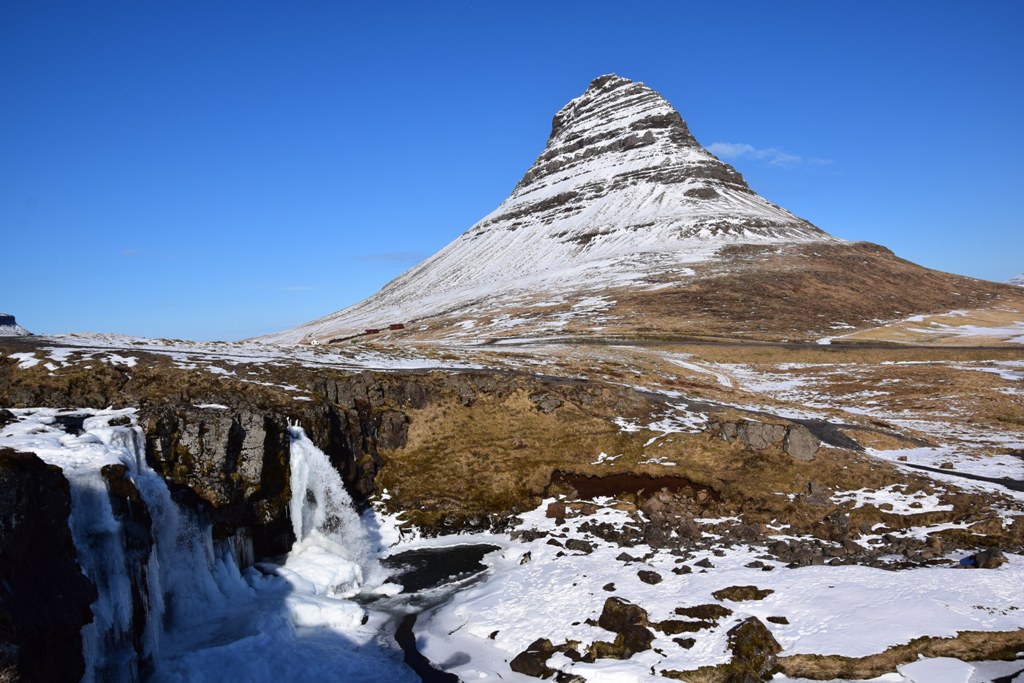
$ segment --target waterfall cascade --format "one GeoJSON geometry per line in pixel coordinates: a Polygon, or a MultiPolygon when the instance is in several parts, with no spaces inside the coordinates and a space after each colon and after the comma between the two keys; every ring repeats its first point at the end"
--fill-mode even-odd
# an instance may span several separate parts
{"type": "Polygon", "coordinates": [[[292,490],[290,512],[293,529],[297,542],[290,555],[289,566],[300,560],[307,569],[314,570],[321,578],[321,585],[331,596],[353,597],[365,586],[377,587],[383,579],[383,572],[376,558],[376,553],[366,527],[356,511],[340,476],[325,454],[311,442],[300,427],[290,427],[290,479],[292,490]],[[342,557],[349,562],[338,562],[342,557]]]}
{"type": "Polygon", "coordinates": [[[143,434],[134,423],[134,410],[76,411],[82,429],[73,435],[62,428],[56,409],[17,410],[20,421],[2,430],[7,443],[60,467],[69,481],[72,498],[70,525],[82,570],[96,586],[99,596],[92,606],[94,620],[82,630],[86,668],[84,683],[205,680],[291,680],[344,677],[353,681],[416,681],[392,646],[380,641],[379,623],[367,623],[367,612],[350,598],[361,593],[395,592],[399,587],[385,583],[370,534],[354,508],[338,473],[299,427],[291,428],[291,517],[297,540],[284,562],[240,570],[236,558],[241,555],[233,539],[214,542],[209,521],[201,512],[182,507],[172,499],[165,480],[146,464],[143,434]],[[148,519],[142,534],[110,495],[112,472],[122,473],[138,491],[148,519]],[[110,426],[114,417],[130,418],[132,425],[110,426]]]}

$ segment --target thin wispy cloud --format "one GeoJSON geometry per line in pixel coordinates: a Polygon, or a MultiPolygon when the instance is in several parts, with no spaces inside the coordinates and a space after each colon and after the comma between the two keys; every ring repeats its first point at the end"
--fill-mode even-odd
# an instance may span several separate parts
{"type": "Polygon", "coordinates": [[[425,254],[419,252],[405,251],[398,251],[394,252],[382,252],[365,254],[354,256],[354,260],[365,263],[375,263],[405,265],[411,265],[417,263],[425,258],[425,254]]]}
{"type": "Polygon", "coordinates": [[[750,159],[764,162],[771,166],[786,167],[792,167],[800,165],[824,165],[832,163],[832,160],[795,155],[773,147],[760,148],[744,143],[717,142],[709,145],[707,149],[722,160],[741,159],[750,159]]]}

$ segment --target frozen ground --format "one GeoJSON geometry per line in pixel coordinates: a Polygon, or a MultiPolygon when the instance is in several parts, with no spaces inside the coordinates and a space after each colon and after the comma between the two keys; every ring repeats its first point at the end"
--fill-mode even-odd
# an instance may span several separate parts
{"type": "MultiPolygon", "coordinates": [[[[581,652],[592,641],[614,639],[614,634],[588,622],[597,620],[607,597],[618,596],[645,607],[653,622],[677,618],[673,609],[718,602],[734,612],[713,628],[680,635],[696,637],[696,644],[688,650],[659,632],[652,648],[627,660],[599,660],[593,664],[575,663],[556,653],[548,666],[584,676],[587,681],[631,682],[665,680],[650,671],[685,670],[728,661],[725,632],[741,619],[753,615],[765,622],[784,649],[782,655],[805,653],[838,654],[855,657],[873,654],[922,635],[951,636],[963,630],[1010,630],[1024,628],[1024,558],[1015,555],[999,570],[965,570],[943,567],[893,571],[858,566],[785,568],[751,547],[716,548],[685,560],[694,572],[680,576],[670,571],[683,563],[677,555],[640,546],[625,549],[640,562],[616,559],[624,549],[579,531],[579,524],[589,518],[568,519],[561,525],[543,514],[551,499],[523,518],[522,528],[544,531],[549,535],[529,542],[510,542],[506,536],[483,535],[465,538],[502,545],[503,549],[484,558],[492,573],[488,580],[462,592],[417,625],[424,654],[465,680],[535,681],[507,670],[507,662],[538,638],[548,638],[555,644],[579,640],[581,652]],[[712,592],[740,584],[775,591],[763,600],[737,602],[715,599],[712,592]],[[574,537],[595,545],[591,553],[566,550],[563,546],[574,537]],[[656,571],[664,580],[653,586],[638,578],[638,570],[656,571]],[[773,572],[745,566],[755,561],[774,567],[773,572]],[[787,617],[787,625],[768,622],[768,617],[787,617]],[[714,566],[704,569],[695,563],[706,559],[714,566]],[[562,545],[548,544],[553,537],[562,545]]],[[[606,499],[594,518],[614,524],[630,524],[630,518],[606,499]]],[[[936,669],[910,666],[906,672],[879,679],[889,681],[941,680],[921,678],[936,669]]],[[[942,672],[972,671],[972,665],[941,663],[942,672]]]]}

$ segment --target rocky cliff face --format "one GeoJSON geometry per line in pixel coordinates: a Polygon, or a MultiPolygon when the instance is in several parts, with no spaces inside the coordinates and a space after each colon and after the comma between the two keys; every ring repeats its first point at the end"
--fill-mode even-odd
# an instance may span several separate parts
{"type": "Polygon", "coordinates": [[[84,673],[81,628],[92,620],[90,605],[96,598],[96,589],[82,573],[68,526],[71,503],[69,485],[59,469],[45,465],[37,456],[0,448],[0,680],[18,680],[18,675],[29,681],[79,681],[84,673]]]}
{"type": "Polygon", "coordinates": [[[289,343],[312,339],[326,340],[396,323],[456,312],[500,311],[554,294],[574,296],[603,291],[615,285],[653,286],[666,276],[678,278],[687,265],[705,260],[724,244],[835,240],[823,231],[755,194],[736,170],[716,158],[695,140],[681,116],[663,97],[646,85],[608,74],[593,81],[586,92],[556,113],[545,149],[502,204],[448,246],[360,304],[291,331],[267,337],[268,341],[289,343]]]}

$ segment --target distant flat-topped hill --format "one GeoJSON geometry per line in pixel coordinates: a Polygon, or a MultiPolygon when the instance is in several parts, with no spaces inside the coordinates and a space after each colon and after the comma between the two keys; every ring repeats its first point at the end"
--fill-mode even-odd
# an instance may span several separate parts
{"type": "Polygon", "coordinates": [[[293,329],[261,338],[271,343],[327,343],[381,334],[409,337],[484,340],[515,336],[700,336],[806,340],[819,338],[837,328],[857,328],[914,313],[986,306],[1005,297],[1024,304],[1024,295],[1010,287],[923,269],[875,245],[842,241],[754,193],[736,170],[716,158],[695,140],[681,116],[664,98],[646,85],[606,74],[555,114],[547,146],[503,203],[450,244],[362,302],[293,329]]]}
{"type": "Polygon", "coordinates": [[[0,336],[26,336],[31,334],[29,331],[17,324],[16,320],[14,315],[4,313],[0,313],[0,336]]]}

